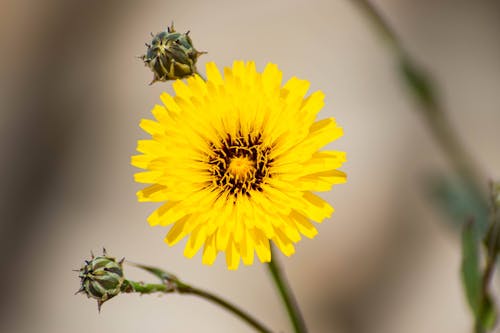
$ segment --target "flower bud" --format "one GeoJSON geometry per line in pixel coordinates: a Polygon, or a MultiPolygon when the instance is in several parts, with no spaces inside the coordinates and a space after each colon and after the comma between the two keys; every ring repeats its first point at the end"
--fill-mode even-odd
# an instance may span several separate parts
{"type": "Polygon", "coordinates": [[[189,36],[189,31],[185,33],[176,32],[172,24],[167,30],[154,35],[151,44],[146,44],[147,48],[146,54],[141,57],[146,66],[150,68],[154,75],[151,84],[157,81],[163,81],[181,79],[198,73],[195,65],[198,57],[207,52],[200,52],[195,49],[189,36]]]}
{"type": "Polygon", "coordinates": [[[79,276],[81,280],[81,286],[77,293],[81,292],[86,294],[90,298],[97,299],[99,311],[104,302],[119,294],[125,279],[124,280],[122,265],[124,259],[117,262],[115,258],[107,256],[105,249],[102,256],[92,256],[91,260],[86,260],[84,266],[79,271],[79,276]]]}

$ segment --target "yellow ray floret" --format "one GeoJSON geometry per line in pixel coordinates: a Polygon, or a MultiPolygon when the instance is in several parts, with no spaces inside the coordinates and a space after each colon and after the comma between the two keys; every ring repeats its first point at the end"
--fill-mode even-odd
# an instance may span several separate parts
{"type": "Polygon", "coordinates": [[[317,91],[306,97],[310,82],[293,77],[282,85],[282,73],[275,64],[268,64],[262,73],[257,72],[254,62],[234,61],[232,68],[225,68],[222,75],[214,63],[206,64],[207,81],[196,75],[184,81],[173,82],[174,96],[164,93],[160,96],[163,105],[156,105],[152,111],[155,120],[141,120],[140,127],[152,137],[138,141],[137,151],[141,154],[132,157],[131,164],[145,171],[135,174],[135,181],[150,185],[137,193],[139,201],[159,202],[164,203],[149,216],[148,221],[152,226],[171,226],[164,242],[172,246],[187,236],[184,255],[190,258],[202,249],[202,262],[211,266],[219,252],[224,252],[228,269],[237,269],[241,260],[246,265],[253,264],[255,256],[263,263],[271,260],[270,241],[288,257],[295,252],[295,244],[304,237],[313,238],[318,233],[312,222],[320,223],[331,216],[333,209],[329,203],[312,192],[329,191],[333,185],[346,182],[346,174],[337,169],[347,160],[344,152],[319,150],[342,135],[342,130],[333,118],[316,121],[316,116],[323,106],[324,93],[317,91]]]}

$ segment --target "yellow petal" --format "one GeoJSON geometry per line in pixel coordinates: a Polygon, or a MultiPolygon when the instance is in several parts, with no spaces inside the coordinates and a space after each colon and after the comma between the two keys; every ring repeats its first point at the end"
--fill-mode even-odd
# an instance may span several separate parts
{"type": "Polygon", "coordinates": [[[131,157],[131,165],[132,165],[139,168],[146,169],[148,165],[154,157],[149,155],[135,155],[131,157]]]}
{"type": "Polygon", "coordinates": [[[307,80],[303,80],[299,79],[296,77],[292,77],[287,81],[283,87],[282,94],[286,98],[290,98],[292,94],[293,95],[303,98],[307,92],[309,88],[310,84],[307,80]]]}
{"type": "Polygon", "coordinates": [[[164,132],[164,127],[159,123],[152,120],[146,119],[142,119],[140,123],[140,126],[143,130],[152,135],[156,135],[161,134],[164,132]]]}
{"type": "Polygon", "coordinates": [[[312,239],[313,238],[318,234],[317,230],[311,222],[304,216],[296,211],[292,211],[291,215],[290,213],[290,218],[292,218],[296,225],[298,230],[305,236],[312,239]]]}
{"type": "Polygon", "coordinates": [[[229,270],[237,270],[239,265],[240,259],[240,255],[238,250],[235,245],[234,241],[231,239],[228,244],[228,246],[226,250],[226,260],[227,266],[229,270]]]}
{"type": "Polygon", "coordinates": [[[186,210],[184,208],[180,202],[173,201],[169,201],[163,205],[148,217],[148,222],[152,225],[159,225],[166,226],[175,222],[187,215],[191,214],[186,210]]]}
{"type": "Polygon", "coordinates": [[[291,256],[295,251],[295,248],[292,242],[279,229],[276,234],[276,237],[273,238],[273,241],[276,245],[281,251],[281,252],[287,256],[291,256]]]}
{"type": "Polygon", "coordinates": [[[203,252],[202,263],[208,265],[212,265],[216,259],[217,253],[215,242],[215,234],[212,234],[212,235],[208,237],[205,243],[204,249],[203,252]]]}
{"type": "Polygon", "coordinates": [[[239,245],[241,256],[244,264],[247,265],[252,265],[254,260],[254,244],[253,240],[250,236],[248,230],[246,230],[244,235],[239,245]]]}
{"type": "Polygon", "coordinates": [[[271,258],[271,256],[269,240],[261,231],[257,229],[254,229],[250,231],[250,235],[255,244],[255,249],[258,257],[261,262],[270,262],[271,258]]]}
{"type": "Polygon", "coordinates": [[[330,217],[334,210],[326,201],[315,195],[310,192],[304,192],[304,198],[307,204],[307,208],[301,211],[303,213],[309,218],[319,223],[323,221],[326,218],[330,217]]]}
{"type": "Polygon", "coordinates": [[[184,254],[186,257],[191,258],[195,255],[204,243],[206,240],[206,229],[205,225],[200,225],[194,229],[191,233],[189,240],[186,245],[185,247],[184,254]]]}
{"type": "Polygon", "coordinates": [[[165,146],[156,141],[152,140],[139,140],[137,146],[137,151],[146,154],[160,156],[165,153],[165,146]]]}
{"type": "Polygon", "coordinates": [[[181,108],[177,104],[172,96],[166,93],[164,93],[160,95],[160,98],[166,107],[168,111],[172,113],[173,114],[178,114],[182,112],[181,108]]]}
{"type": "Polygon", "coordinates": [[[336,121],[332,118],[328,118],[317,122],[312,125],[310,129],[310,133],[308,139],[304,143],[305,146],[309,143],[314,144],[314,147],[318,149],[322,147],[328,143],[335,140],[343,135],[342,128],[337,126],[336,121]]]}
{"type": "Polygon", "coordinates": [[[175,223],[168,233],[165,239],[165,241],[169,246],[173,246],[188,234],[187,227],[188,216],[175,223]]]}
{"type": "Polygon", "coordinates": [[[206,65],[206,69],[207,81],[211,82],[217,85],[219,85],[223,84],[223,80],[221,75],[215,63],[213,62],[208,62],[206,65]]]}
{"type": "Polygon", "coordinates": [[[138,192],[137,193],[138,201],[141,202],[149,201],[150,202],[158,202],[165,201],[167,200],[167,196],[165,192],[166,187],[162,185],[156,184],[152,184],[154,185],[149,186],[138,192]]]}
{"type": "Polygon", "coordinates": [[[282,78],[282,73],[275,64],[270,63],[266,65],[266,66],[262,74],[262,81],[264,90],[267,95],[279,95],[280,86],[282,78]]]}
{"type": "Polygon", "coordinates": [[[144,172],[140,172],[135,174],[134,176],[134,180],[139,183],[155,183],[162,174],[161,172],[157,171],[148,171],[144,172]]]}

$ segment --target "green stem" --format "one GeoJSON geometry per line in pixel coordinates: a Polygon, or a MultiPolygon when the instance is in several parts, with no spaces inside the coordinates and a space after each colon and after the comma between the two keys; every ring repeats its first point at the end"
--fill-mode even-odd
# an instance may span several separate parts
{"type": "Polygon", "coordinates": [[[140,282],[133,281],[129,280],[125,280],[124,285],[123,283],[122,291],[127,292],[135,292],[143,294],[150,294],[159,292],[166,293],[170,293],[175,291],[174,287],[164,284],[147,284],[140,282]]]}
{"type": "Polygon", "coordinates": [[[487,183],[482,173],[461,143],[457,134],[450,125],[450,123],[439,100],[431,78],[417,65],[412,56],[407,51],[395,32],[384,18],[374,6],[367,0],[350,0],[354,3],[364,12],[379,34],[393,51],[398,59],[402,74],[407,87],[415,96],[421,107],[426,124],[434,138],[450,162],[451,165],[458,174],[463,177],[467,186],[472,190],[474,194],[479,195],[483,200],[487,199],[485,186],[487,183]]]}
{"type": "Polygon", "coordinates": [[[189,294],[198,296],[216,304],[222,307],[245,322],[259,332],[264,333],[272,333],[272,331],[266,327],[255,318],[235,305],[227,301],[216,295],[204,290],[190,286],[178,280],[174,280],[168,281],[164,284],[145,284],[145,283],[126,280],[122,289],[125,292],[137,292],[143,294],[150,294],[158,292],[167,293],[177,292],[181,294],[189,294]]]}
{"type": "Polygon", "coordinates": [[[306,333],[307,329],[296,300],[288,284],[280,266],[275,256],[272,252],[273,247],[271,245],[271,260],[267,266],[272,276],[274,282],[279,291],[280,295],[285,306],[290,320],[293,326],[295,333],[306,333]]]}
{"type": "MultiPolygon", "coordinates": [[[[387,43],[398,59],[404,81],[409,89],[415,96],[420,105],[426,124],[435,140],[440,146],[456,173],[461,176],[469,190],[486,203],[485,184],[487,183],[485,177],[461,143],[459,137],[450,124],[444,109],[440,102],[432,80],[416,63],[414,59],[405,48],[395,32],[375,7],[367,0],[352,0],[366,15],[380,35],[387,43]]],[[[488,244],[488,256],[481,287],[480,313],[484,313],[488,300],[488,289],[496,261],[497,251],[491,251],[490,248],[495,248],[496,244],[488,244]]],[[[475,332],[480,333],[486,332],[481,321],[476,315],[475,332]]],[[[495,239],[500,231],[495,229],[493,233],[495,239]]],[[[495,227],[494,223],[489,227],[495,227]]]]}
{"type": "MultiPolygon", "coordinates": [[[[500,240],[500,217],[498,214],[498,205],[496,197],[498,193],[494,183],[491,183],[490,192],[491,207],[490,218],[491,218],[490,227],[485,239],[486,252],[486,263],[483,274],[481,284],[481,289],[478,313],[483,316],[488,313],[492,300],[491,301],[490,287],[491,281],[495,272],[495,268],[499,254],[500,240]]],[[[484,333],[487,331],[482,320],[476,320],[475,327],[475,333],[484,333]]]]}
{"type": "Polygon", "coordinates": [[[201,289],[190,286],[180,282],[177,282],[177,291],[182,294],[189,294],[199,296],[224,308],[238,317],[254,328],[259,332],[266,333],[271,333],[272,331],[264,326],[264,325],[244,311],[239,308],[233,304],[223,299],[216,295],[201,289]]]}

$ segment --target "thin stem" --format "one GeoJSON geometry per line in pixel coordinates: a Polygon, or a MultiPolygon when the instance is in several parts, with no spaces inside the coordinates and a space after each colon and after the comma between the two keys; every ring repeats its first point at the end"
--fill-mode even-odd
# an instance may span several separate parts
{"type": "Polygon", "coordinates": [[[259,332],[266,333],[271,333],[272,331],[266,327],[261,323],[246,312],[239,308],[235,305],[227,301],[216,295],[204,290],[187,285],[183,283],[177,282],[177,291],[182,294],[189,294],[199,296],[224,308],[238,317],[254,328],[259,332]]]}
{"type": "Polygon", "coordinates": [[[143,294],[150,294],[159,292],[168,293],[177,292],[181,294],[189,294],[198,296],[216,304],[222,307],[245,322],[259,332],[264,333],[272,333],[272,331],[266,327],[255,318],[235,305],[227,301],[216,295],[204,290],[190,286],[178,280],[174,280],[168,281],[164,284],[145,284],[145,283],[126,280],[122,289],[125,292],[137,292],[143,294]]]}
{"type": "Polygon", "coordinates": [[[159,292],[168,293],[174,292],[175,290],[171,285],[163,284],[146,284],[141,282],[137,282],[129,280],[125,280],[125,282],[122,288],[123,292],[135,292],[143,294],[150,294],[159,292]]]}
{"type": "Polygon", "coordinates": [[[494,273],[495,264],[497,263],[498,252],[500,233],[500,221],[496,219],[496,208],[493,208],[492,228],[490,233],[487,237],[487,255],[486,264],[483,276],[481,293],[483,302],[487,298],[489,285],[494,273]]]}
{"type": "Polygon", "coordinates": [[[296,300],[291,289],[288,284],[280,266],[275,256],[272,252],[273,247],[271,247],[271,260],[267,265],[277,288],[278,288],[280,295],[285,306],[290,320],[293,326],[295,333],[306,333],[307,329],[296,300]]]}
{"type": "MultiPolygon", "coordinates": [[[[402,75],[407,87],[415,96],[420,105],[425,122],[435,140],[440,146],[455,171],[462,179],[472,194],[485,202],[487,198],[485,189],[486,179],[467,151],[461,143],[459,137],[450,124],[431,78],[416,63],[413,57],[407,51],[395,32],[384,18],[372,4],[369,0],[350,0],[362,10],[371,21],[378,32],[392,49],[398,59],[402,75]]],[[[481,286],[481,296],[479,313],[483,313],[488,302],[488,287],[493,274],[497,256],[496,241],[500,232],[494,221],[490,225],[492,237],[488,243],[488,256],[481,286]]],[[[481,320],[476,315],[475,333],[485,333],[481,320]]]]}
{"type": "MultiPolygon", "coordinates": [[[[498,194],[494,183],[490,183],[491,216],[490,229],[485,239],[485,243],[487,252],[486,264],[484,270],[481,283],[481,290],[479,307],[479,313],[484,314],[487,310],[491,303],[490,286],[495,270],[495,265],[496,265],[499,252],[500,240],[500,216],[498,216],[498,205],[496,201],[496,197],[498,194]]],[[[475,333],[484,333],[485,329],[482,322],[480,320],[476,320],[475,329],[475,333]]]]}
{"type": "Polygon", "coordinates": [[[388,44],[394,52],[399,61],[406,85],[414,94],[421,106],[426,123],[434,138],[440,146],[456,172],[463,177],[467,185],[475,194],[480,196],[486,201],[485,188],[486,181],[482,173],[470,157],[470,155],[460,142],[457,134],[450,125],[450,123],[438,98],[436,90],[430,77],[418,66],[411,55],[407,51],[395,32],[384,18],[374,6],[367,0],[350,0],[354,3],[363,11],[373,24],[375,28],[380,35],[388,44]]]}

